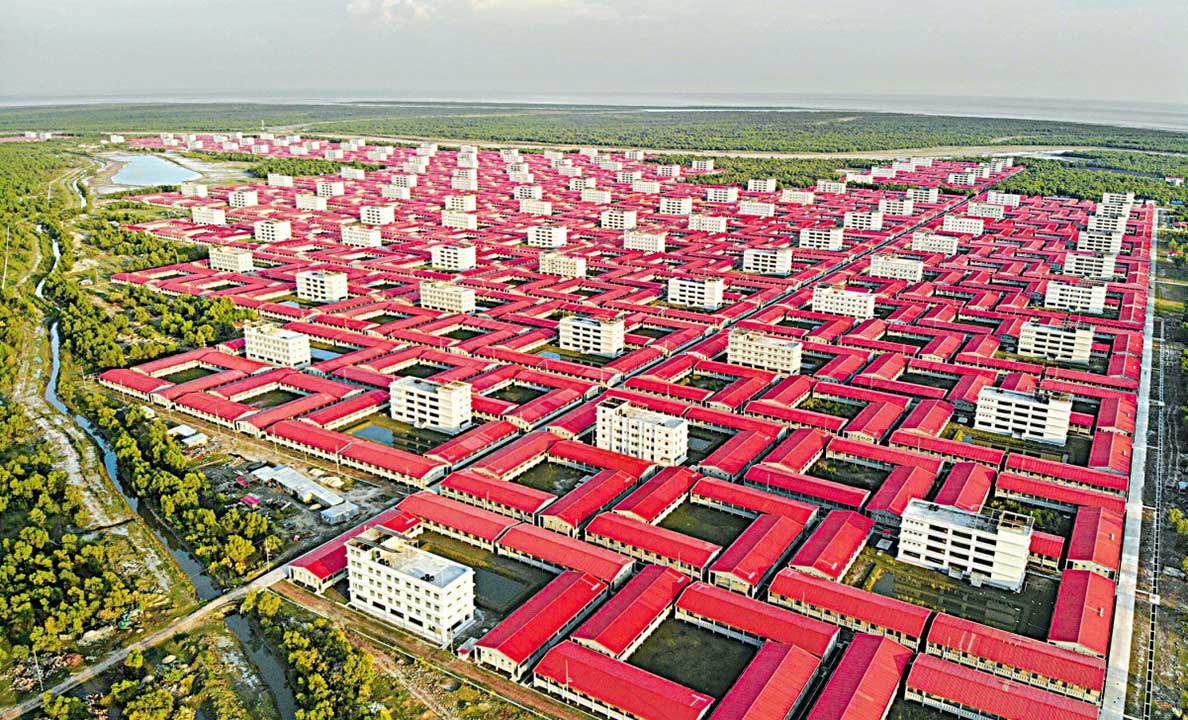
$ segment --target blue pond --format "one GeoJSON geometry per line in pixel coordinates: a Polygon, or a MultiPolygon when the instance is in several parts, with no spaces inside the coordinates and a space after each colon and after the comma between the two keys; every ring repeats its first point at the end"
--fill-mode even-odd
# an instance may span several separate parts
{"type": "Polygon", "coordinates": [[[196,179],[199,175],[167,159],[153,155],[128,154],[115,156],[116,160],[126,163],[112,178],[112,182],[124,185],[140,187],[163,185],[172,185],[196,179]]]}

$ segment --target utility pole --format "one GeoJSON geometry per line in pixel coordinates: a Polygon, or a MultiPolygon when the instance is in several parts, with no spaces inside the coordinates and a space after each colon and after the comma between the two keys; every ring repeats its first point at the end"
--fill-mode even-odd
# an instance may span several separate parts
{"type": "Polygon", "coordinates": [[[11,225],[6,225],[6,234],[4,254],[4,260],[2,281],[0,279],[0,291],[5,290],[7,283],[7,276],[9,257],[9,246],[11,225]]]}
{"type": "Polygon", "coordinates": [[[37,674],[39,686],[41,693],[44,693],[44,687],[43,678],[38,659],[36,651],[33,651],[32,655],[34,660],[35,667],[37,674]]]}

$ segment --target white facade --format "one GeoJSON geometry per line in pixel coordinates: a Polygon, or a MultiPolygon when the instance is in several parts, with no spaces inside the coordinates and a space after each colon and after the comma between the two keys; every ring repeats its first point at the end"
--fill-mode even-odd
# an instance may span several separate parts
{"type": "Polygon", "coordinates": [[[443,227],[466,230],[478,230],[478,218],[475,214],[453,210],[443,209],[441,212],[441,223],[443,227]]]}
{"type": "Polygon", "coordinates": [[[705,202],[720,203],[734,203],[738,201],[739,189],[737,186],[729,185],[724,186],[709,186],[706,190],[705,202]]]}
{"type": "Polygon", "coordinates": [[[474,311],[476,307],[475,291],[471,288],[444,281],[422,281],[419,286],[420,300],[421,307],[440,310],[455,313],[469,313],[474,311]]]}
{"type": "Polygon", "coordinates": [[[346,542],[350,606],[443,646],[448,645],[475,621],[474,572],[471,568],[414,547],[397,536],[390,535],[380,528],[370,528],[346,542]]]}
{"type": "Polygon", "coordinates": [[[402,174],[398,175],[395,175],[390,178],[390,184],[397,187],[409,188],[410,189],[417,186],[419,178],[414,174],[402,174]]]}
{"type": "Polygon", "coordinates": [[[1105,284],[1072,284],[1053,281],[1049,281],[1044,295],[1044,307],[1054,309],[1097,314],[1103,313],[1105,308],[1107,289],[1105,284]]]}
{"type": "Polygon", "coordinates": [[[656,174],[658,177],[673,178],[681,177],[681,165],[669,164],[667,165],[660,165],[656,167],[656,174]]]}
{"type": "Polygon", "coordinates": [[[199,224],[218,225],[226,225],[226,219],[225,209],[217,207],[203,206],[193,206],[191,209],[191,216],[192,222],[199,224]]]}
{"type": "Polygon", "coordinates": [[[1080,252],[1089,252],[1116,255],[1121,252],[1124,233],[1120,232],[1079,231],[1076,250],[1080,252]]]}
{"type": "Polygon", "coordinates": [[[899,199],[884,198],[879,201],[879,213],[885,216],[911,216],[914,211],[914,201],[907,197],[899,199]]]}
{"type": "Polygon", "coordinates": [[[1034,521],[1030,516],[990,509],[979,515],[950,506],[939,505],[919,499],[912,499],[902,515],[897,560],[911,564],[961,576],[977,586],[984,584],[1019,591],[1024,583],[1034,521]]]}
{"type": "Polygon", "coordinates": [[[443,209],[451,211],[466,212],[474,212],[477,208],[477,197],[473,195],[449,195],[444,198],[443,209]]]}
{"type": "Polygon", "coordinates": [[[763,369],[785,374],[799,374],[802,364],[802,344],[792,340],[764,335],[756,331],[741,329],[734,329],[729,332],[727,352],[729,364],[763,369]]]}
{"type": "Polygon", "coordinates": [[[276,187],[292,188],[294,184],[292,176],[276,173],[267,173],[267,183],[269,186],[276,187]]]}
{"type": "Polygon", "coordinates": [[[659,193],[661,189],[661,185],[658,181],[644,180],[637,180],[632,182],[631,187],[632,191],[635,192],[649,194],[655,194],[659,193]]]}
{"type": "Polygon", "coordinates": [[[303,193],[295,196],[295,205],[297,209],[301,210],[325,212],[328,207],[328,203],[327,198],[313,194],[303,193]]]}
{"type": "Polygon", "coordinates": [[[1064,444],[1067,439],[1072,402],[1067,394],[1042,392],[1029,393],[1006,390],[989,386],[979,391],[974,427],[979,430],[1037,441],[1064,444]]]}
{"type": "Polygon", "coordinates": [[[851,211],[845,213],[843,227],[853,229],[875,231],[883,230],[883,214],[880,212],[863,212],[851,211]]]}
{"type": "Polygon", "coordinates": [[[340,176],[345,179],[356,180],[365,180],[365,171],[359,168],[347,167],[340,168],[340,176]]]}
{"type": "Polygon", "coordinates": [[[310,363],[311,357],[309,337],[302,333],[285,329],[273,323],[262,321],[255,321],[244,324],[245,356],[250,359],[280,366],[294,367],[310,363]]]}
{"type": "Polygon", "coordinates": [[[939,189],[934,187],[928,188],[921,187],[909,189],[906,193],[906,197],[916,203],[933,204],[937,204],[939,200],[939,189]]]}
{"type": "Polygon", "coordinates": [[[456,381],[442,382],[414,377],[401,377],[390,385],[390,412],[392,418],[416,427],[444,433],[455,434],[470,426],[472,420],[471,397],[471,387],[468,383],[456,381]]]}
{"type": "Polygon", "coordinates": [[[820,179],[816,182],[816,192],[820,193],[835,194],[844,194],[847,190],[846,183],[838,181],[820,179]]]}
{"type": "Polygon", "coordinates": [[[1109,279],[1114,277],[1116,270],[1116,255],[1081,254],[1069,253],[1065,258],[1062,271],[1065,275],[1098,279],[1109,279]]]}
{"type": "Polygon", "coordinates": [[[648,252],[666,252],[666,242],[667,234],[662,232],[658,233],[651,233],[639,231],[628,231],[624,233],[624,248],[630,250],[638,250],[648,252]]]}
{"type": "Polygon", "coordinates": [[[658,209],[659,214],[666,215],[687,215],[691,214],[693,205],[692,197],[661,197],[658,209]]]}
{"type": "Polygon", "coordinates": [[[615,173],[615,182],[619,183],[628,184],[641,179],[643,175],[642,171],[638,170],[622,170],[615,173]]]}
{"type": "Polygon", "coordinates": [[[688,423],[685,419],[634,406],[622,399],[615,398],[601,401],[596,407],[596,447],[643,459],[659,465],[669,466],[682,464],[688,454],[688,423]]]}
{"type": "Polygon", "coordinates": [[[629,230],[634,229],[637,225],[637,212],[634,210],[628,210],[616,208],[611,208],[600,213],[600,227],[618,230],[629,230]]]}
{"type": "Polygon", "coordinates": [[[923,231],[917,231],[912,234],[911,250],[917,252],[939,253],[946,255],[954,255],[958,253],[959,239],[955,236],[944,235],[923,231]]]}
{"type": "Polygon", "coordinates": [[[984,232],[984,220],[980,218],[976,218],[950,215],[945,215],[942,225],[942,231],[960,234],[966,234],[975,236],[980,235],[984,232]]]}
{"type": "Polygon", "coordinates": [[[380,226],[393,224],[395,221],[395,207],[392,205],[368,205],[360,208],[360,222],[367,225],[380,226]]]}
{"type": "Polygon", "coordinates": [[[716,310],[723,304],[724,280],[719,277],[709,278],[673,277],[668,280],[667,287],[667,301],[671,304],[708,310],[716,310]]]}
{"type": "Polygon", "coordinates": [[[559,346],[564,349],[582,353],[614,357],[622,353],[625,345],[625,336],[624,321],[620,318],[606,318],[576,315],[569,315],[562,318],[559,323],[559,346]]]}
{"type": "Polygon", "coordinates": [[[228,204],[233,208],[244,208],[258,205],[258,193],[253,190],[240,190],[230,192],[228,196],[228,204]]]}
{"type": "Polygon", "coordinates": [[[324,198],[329,198],[343,195],[345,192],[345,183],[338,180],[320,180],[316,182],[316,196],[324,198]]]}
{"type": "Polygon", "coordinates": [[[289,220],[266,219],[258,221],[253,224],[253,235],[256,240],[263,243],[268,243],[284,241],[291,239],[292,235],[292,226],[289,220]]]}
{"type": "Polygon", "coordinates": [[[191,182],[185,182],[180,185],[180,194],[184,197],[193,197],[204,198],[208,197],[208,187],[203,184],[191,182]]]}
{"type": "Polygon", "coordinates": [[[1127,226],[1127,218],[1120,216],[1093,215],[1088,218],[1087,225],[1087,229],[1091,231],[1106,233],[1125,233],[1127,226]]]}
{"type": "Polygon", "coordinates": [[[694,213],[689,215],[688,224],[688,230],[695,231],[713,233],[723,233],[727,232],[728,226],[728,221],[726,217],[720,216],[712,216],[694,213]]]}
{"type": "Polygon", "coordinates": [[[585,278],[587,273],[587,263],[584,257],[567,255],[556,252],[545,252],[540,254],[538,258],[539,262],[538,271],[543,274],[555,275],[563,277],[585,278]]]}
{"type": "Polygon", "coordinates": [[[244,273],[252,272],[254,268],[252,251],[247,248],[214,245],[210,247],[208,255],[210,268],[230,272],[244,273]]]}
{"type": "Polygon", "coordinates": [[[747,273],[767,275],[786,276],[790,274],[792,269],[793,253],[792,248],[780,247],[778,248],[746,248],[743,253],[743,271],[747,273]]]}
{"type": "Polygon", "coordinates": [[[774,216],[776,207],[774,203],[754,200],[743,200],[738,203],[737,214],[745,216],[753,216],[766,218],[774,216]]]}
{"type": "Polygon", "coordinates": [[[869,292],[848,290],[843,287],[828,285],[816,285],[813,290],[811,309],[815,312],[848,316],[863,319],[868,319],[874,317],[876,299],[874,294],[869,292]]]}
{"type": "Polygon", "coordinates": [[[560,225],[540,225],[530,228],[527,232],[527,244],[532,247],[555,249],[565,246],[568,241],[568,228],[560,225]]]}
{"type": "Polygon", "coordinates": [[[786,203],[804,205],[811,205],[815,203],[815,193],[812,191],[790,189],[786,189],[781,192],[780,201],[786,203]]]}
{"type": "Polygon", "coordinates": [[[458,245],[437,245],[430,248],[431,264],[435,269],[456,272],[471,270],[476,266],[476,247],[471,244],[462,244],[458,245]]]}
{"type": "Polygon", "coordinates": [[[981,202],[969,201],[965,210],[965,214],[970,217],[974,217],[1001,220],[1005,217],[1005,207],[1002,205],[994,204],[987,202],[981,202]]]}
{"type": "Polygon", "coordinates": [[[1088,363],[1091,355],[1094,333],[1092,327],[1087,325],[1052,325],[1031,321],[1022,324],[1018,344],[1018,354],[1026,356],[1076,363],[1088,363]]]}
{"type": "Polygon", "coordinates": [[[319,302],[334,302],[346,298],[348,294],[348,281],[347,274],[342,272],[314,270],[297,272],[296,276],[297,294],[299,298],[319,302]]]}
{"type": "Polygon", "coordinates": [[[539,185],[520,185],[513,188],[513,199],[519,200],[526,199],[542,199],[543,195],[543,188],[539,185]]]}
{"type": "Polygon", "coordinates": [[[580,197],[581,201],[587,203],[607,205],[612,202],[612,193],[608,190],[603,190],[596,187],[585,187],[581,190],[580,197]]]}
{"type": "Polygon", "coordinates": [[[764,178],[760,179],[748,179],[747,189],[749,192],[768,193],[774,193],[777,188],[777,180],[774,178],[764,178]]]}
{"type": "Polygon", "coordinates": [[[355,224],[342,226],[340,231],[341,235],[341,242],[346,245],[361,247],[380,247],[382,243],[382,231],[377,227],[355,224]]]}
{"type": "Polygon", "coordinates": [[[704,172],[709,172],[714,170],[714,159],[696,159],[691,162],[691,169],[695,171],[704,172]]]}
{"type": "Polygon", "coordinates": [[[873,277],[889,278],[905,280],[912,282],[921,282],[923,275],[923,262],[917,259],[889,254],[876,254],[871,256],[871,260],[868,273],[873,277]]]}
{"type": "Polygon", "coordinates": [[[990,190],[987,194],[986,200],[988,203],[1010,207],[1018,207],[1022,200],[1022,195],[1018,194],[1008,193],[990,190]]]}
{"type": "Polygon", "coordinates": [[[812,249],[838,251],[842,249],[844,237],[844,229],[840,227],[815,227],[813,228],[803,228],[799,231],[798,246],[803,249],[812,249]]]}
{"type": "Polygon", "coordinates": [[[553,207],[552,202],[543,200],[527,199],[523,199],[519,201],[519,212],[525,214],[540,216],[551,216],[553,213],[553,207]]]}

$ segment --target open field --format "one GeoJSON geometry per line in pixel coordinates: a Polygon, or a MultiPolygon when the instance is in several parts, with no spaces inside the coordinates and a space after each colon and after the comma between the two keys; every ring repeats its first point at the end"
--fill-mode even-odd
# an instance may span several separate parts
{"type": "Polygon", "coordinates": [[[653,633],[629,658],[629,663],[717,698],[722,698],[757,651],[754,646],[716,634],[692,624],[669,618],[662,623],[653,633]]]}

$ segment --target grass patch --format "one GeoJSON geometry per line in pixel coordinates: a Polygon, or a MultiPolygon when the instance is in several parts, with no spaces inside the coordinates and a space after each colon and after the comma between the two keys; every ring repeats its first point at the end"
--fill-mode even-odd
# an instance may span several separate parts
{"type": "Polygon", "coordinates": [[[800,404],[797,408],[801,409],[849,419],[855,417],[863,408],[859,405],[837,401],[827,400],[814,397],[810,397],[800,404]]]}
{"type": "Polygon", "coordinates": [[[947,390],[952,389],[957,383],[957,379],[922,373],[906,372],[899,379],[903,381],[927,387],[937,388],[947,390]]]}
{"type": "Polygon", "coordinates": [[[381,313],[376,315],[370,316],[364,319],[367,322],[376,323],[381,325],[404,319],[409,316],[399,314],[385,313],[381,313]]]}
{"type": "Polygon", "coordinates": [[[458,328],[442,335],[445,337],[461,341],[465,341],[486,334],[482,331],[471,330],[463,328],[458,328]]]}
{"type": "Polygon", "coordinates": [[[196,366],[158,377],[159,379],[176,384],[180,384],[215,374],[215,371],[201,366],[196,366]]]}
{"type": "Polygon", "coordinates": [[[872,468],[841,460],[823,458],[810,467],[807,473],[811,476],[869,490],[873,492],[881,485],[888,475],[886,471],[872,468]]]}
{"type": "Polygon", "coordinates": [[[670,680],[717,698],[723,697],[754,656],[756,649],[745,643],[721,636],[700,627],[669,617],[653,633],[629,658],[631,664],[670,680]]]}
{"type": "Polygon", "coordinates": [[[697,388],[717,393],[730,385],[732,381],[719,377],[694,373],[690,373],[676,383],[678,385],[697,388]]]}
{"type": "Polygon", "coordinates": [[[750,520],[744,517],[705,506],[688,502],[683,503],[660,523],[661,527],[725,547],[731,544],[750,525],[750,520]]]}
{"type": "Polygon", "coordinates": [[[252,397],[247,400],[247,404],[255,408],[264,409],[276,407],[303,397],[303,394],[281,389],[276,389],[252,397]]]}
{"type": "Polygon", "coordinates": [[[1002,510],[1032,517],[1035,521],[1034,526],[1036,530],[1053,534],[1069,539],[1074,522],[1074,515],[1049,508],[1043,508],[1004,498],[995,498],[987,505],[991,508],[1002,510]]]}
{"type": "Polygon", "coordinates": [[[514,478],[514,482],[559,496],[571,492],[588,474],[583,470],[556,463],[545,461],[538,464],[514,478]]]}
{"type": "Polygon", "coordinates": [[[632,334],[657,339],[665,337],[671,334],[673,330],[666,328],[662,328],[650,326],[641,326],[630,331],[629,334],[632,334]]]}
{"type": "Polygon", "coordinates": [[[393,372],[394,375],[402,377],[413,377],[425,379],[442,372],[444,368],[434,365],[418,362],[404,367],[393,372]]]}
{"type": "Polygon", "coordinates": [[[513,403],[517,405],[522,405],[531,401],[544,395],[545,391],[516,383],[512,383],[487,394],[488,397],[513,403]]]}

